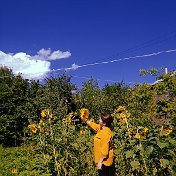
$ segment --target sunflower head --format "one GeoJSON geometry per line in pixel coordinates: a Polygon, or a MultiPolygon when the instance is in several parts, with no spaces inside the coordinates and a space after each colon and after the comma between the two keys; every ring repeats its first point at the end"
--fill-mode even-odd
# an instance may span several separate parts
{"type": "Polygon", "coordinates": [[[37,128],[35,124],[32,124],[28,125],[28,128],[30,128],[32,132],[32,133],[36,133],[37,132],[37,128]]]}
{"type": "Polygon", "coordinates": [[[41,119],[40,119],[39,124],[40,128],[42,126],[44,126],[44,121],[41,119]]]}
{"type": "Polygon", "coordinates": [[[41,112],[41,117],[44,118],[47,116],[46,113],[45,109],[44,111],[43,109],[41,112]]]}
{"type": "Polygon", "coordinates": [[[143,129],[145,134],[146,133],[148,132],[148,128],[144,127],[146,128],[143,129]]]}
{"type": "Polygon", "coordinates": [[[133,137],[137,139],[143,138],[142,137],[139,133],[135,133],[137,134],[133,137]]]}
{"type": "Polygon", "coordinates": [[[85,108],[82,108],[80,111],[80,116],[81,118],[84,122],[87,121],[89,114],[89,110],[85,108]]]}
{"type": "Polygon", "coordinates": [[[13,174],[17,174],[17,169],[12,169],[11,172],[13,174]]]}
{"type": "Polygon", "coordinates": [[[86,133],[86,131],[82,130],[80,130],[80,134],[83,135],[87,134],[86,133]]]}
{"type": "Polygon", "coordinates": [[[119,106],[116,110],[116,112],[120,113],[125,111],[125,108],[123,106],[119,106]]]}

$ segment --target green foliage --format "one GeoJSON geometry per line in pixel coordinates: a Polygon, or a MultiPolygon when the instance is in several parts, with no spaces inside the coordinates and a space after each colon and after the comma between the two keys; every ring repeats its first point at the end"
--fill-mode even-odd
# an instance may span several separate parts
{"type": "Polygon", "coordinates": [[[13,75],[11,71],[4,67],[3,67],[1,68],[0,69],[0,100],[1,104],[0,109],[0,143],[2,143],[7,146],[11,145],[15,145],[15,146],[21,143],[23,135],[23,128],[27,122],[28,120],[28,116],[23,111],[23,110],[26,106],[27,101],[28,103],[28,80],[24,80],[20,75],[16,76],[13,75]]]}
{"type": "Polygon", "coordinates": [[[72,95],[71,91],[73,90],[75,86],[70,83],[70,77],[63,75],[57,78],[56,78],[54,78],[46,79],[46,84],[42,86],[40,86],[38,90],[36,92],[36,97],[34,98],[34,102],[37,107],[38,107],[40,111],[43,109],[48,108],[52,110],[52,112],[58,115],[58,117],[62,116],[62,117],[66,115],[68,113],[74,110],[74,104],[72,100],[72,95]]]}
{"type": "Polygon", "coordinates": [[[176,160],[176,147],[175,136],[174,132],[176,129],[172,127],[165,126],[164,128],[158,128],[155,126],[151,126],[149,129],[144,126],[137,126],[137,127],[133,125],[131,117],[127,117],[128,112],[125,113],[126,110],[118,110],[114,115],[118,121],[115,121],[114,130],[115,162],[117,168],[116,170],[119,175],[166,175],[171,176],[176,174],[175,166],[176,160]],[[122,168],[124,169],[119,169],[119,167],[122,168]]]}
{"type": "Polygon", "coordinates": [[[96,175],[93,159],[93,135],[91,131],[80,122],[78,111],[82,108],[88,108],[90,112],[90,117],[96,121],[101,113],[109,113],[113,115],[114,119],[114,150],[116,171],[116,175],[127,176],[148,175],[165,176],[176,175],[176,145],[175,141],[176,125],[176,76],[171,73],[159,76],[158,70],[152,69],[148,71],[142,70],[143,74],[152,74],[162,80],[154,85],[142,84],[130,88],[122,83],[118,83],[110,85],[105,85],[103,89],[99,88],[97,81],[92,79],[83,83],[82,89],[76,88],[70,81],[70,77],[63,75],[57,78],[53,78],[47,79],[45,84],[41,85],[38,81],[31,81],[23,79],[20,75],[14,77],[12,70],[2,67],[0,71],[0,143],[6,146],[11,145],[16,146],[21,143],[25,143],[29,146],[33,145],[34,152],[25,148],[1,148],[1,157],[3,162],[0,165],[3,175],[14,175],[11,169],[17,169],[19,175],[71,175],[96,175]],[[76,93],[71,92],[76,89],[76,93]],[[31,129],[27,128],[28,124],[31,129]]]}
{"type": "Polygon", "coordinates": [[[82,89],[77,92],[77,94],[73,95],[74,101],[77,109],[80,109],[84,107],[89,109],[91,116],[95,117],[95,121],[97,117],[98,118],[101,113],[112,113],[115,108],[119,105],[127,104],[126,99],[128,91],[128,87],[126,86],[122,83],[109,85],[105,85],[103,89],[100,89],[96,80],[92,79],[88,80],[90,81],[84,82],[83,81],[83,85],[82,89]]]}
{"type": "Polygon", "coordinates": [[[0,161],[1,159],[0,166],[0,175],[3,176],[12,176],[16,175],[21,176],[41,176],[39,175],[46,176],[51,176],[47,170],[47,169],[43,164],[43,160],[41,155],[33,151],[32,148],[23,147],[11,148],[6,148],[0,147],[0,161]]]}
{"type": "Polygon", "coordinates": [[[148,126],[152,125],[151,124],[151,120],[156,114],[157,109],[156,108],[156,102],[155,98],[156,96],[156,92],[151,89],[151,86],[144,83],[145,84],[139,85],[135,85],[135,87],[134,88],[130,90],[130,95],[128,99],[128,110],[129,108],[131,115],[132,113],[133,123],[136,125],[140,125],[144,124],[148,126]]]}
{"type": "Polygon", "coordinates": [[[56,114],[60,117],[61,116],[65,116],[66,114],[74,109],[74,104],[72,100],[72,96],[71,91],[74,87],[70,82],[70,78],[64,75],[57,78],[46,79],[46,85],[40,85],[38,81],[31,81],[23,79],[21,75],[15,76],[13,75],[12,71],[5,67],[0,67],[0,104],[1,102],[0,111],[0,143],[6,146],[17,146],[26,141],[27,141],[26,136],[27,136],[26,131],[27,126],[31,120],[38,120],[42,109],[49,108],[56,114]]]}
{"type": "Polygon", "coordinates": [[[29,127],[32,133],[34,143],[38,152],[42,154],[43,158],[43,164],[48,166],[49,171],[53,176],[66,175],[70,176],[75,175],[94,175],[96,171],[93,164],[92,145],[92,136],[86,127],[81,127],[80,131],[76,130],[75,123],[71,118],[74,114],[72,113],[67,116],[61,120],[60,118],[55,119],[51,112],[48,110],[44,110],[41,115],[42,115],[41,119],[39,123],[31,124],[29,127]]]}
{"type": "Polygon", "coordinates": [[[122,82],[120,83],[108,84],[105,85],[102,91],[103,91],[107,98],[107,108],[108,106],[111,114],[115,108],[121,105],[127,105],[128,103],[128,98],[129,90],[130,90],[128,86],[127,86],[122,82]]]}
{"type": "Polygon", "coordinates": [[[158,77],[162,74],[160,73],[165,69],[162,67],[158,69],[154,68],[151,68],[147,70],[144,69],[140,69],[140,75],[142,76],[146,76],[148,74],[153,76],[157,78],[160,78],[158,77]]]}

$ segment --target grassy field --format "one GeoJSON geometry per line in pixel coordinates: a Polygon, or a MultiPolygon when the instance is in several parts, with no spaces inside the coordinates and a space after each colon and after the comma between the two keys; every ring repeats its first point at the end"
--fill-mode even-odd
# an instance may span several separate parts
{"type": "Polygon", "coordinates": [[[1,145],[0,150],[0,176],[12,176],[16,175],[21,176],[37,176],[41,175],[43,176],[47,176],[51,175],[48,173],[47,175],[47,169],[43,167],[42,163],[42,159],[41,155],[38,154],[31,149],[33,148],[22,147],[4,148],[1,145]]]}

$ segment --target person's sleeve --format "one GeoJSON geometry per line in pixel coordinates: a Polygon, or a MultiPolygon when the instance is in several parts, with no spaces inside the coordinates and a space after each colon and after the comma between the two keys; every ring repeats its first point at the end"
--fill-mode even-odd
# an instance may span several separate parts
{"type": "Polygon", "coordinates": [[[95,123],[91,121],[87,124],[97,133],[100,129],[100,125],[95,123]]]}
{"type": "Polygon", "coordinates": [[[108,156],[109,152],[109,144],[111,137],[111,135],[109,133],[106,132],[102,133],[102,135],[100,145],[101,154],[101,158],[106,158],[108,156]]]}

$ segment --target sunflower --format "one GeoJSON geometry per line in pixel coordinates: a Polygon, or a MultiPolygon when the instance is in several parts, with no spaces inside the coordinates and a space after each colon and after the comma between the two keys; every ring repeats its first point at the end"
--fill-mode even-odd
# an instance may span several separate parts
{"type": "Polygon", "coordinates": [[[36,128],[35,124],[32,124],[28,125],[28,126],[34,134],[35,133],[37,132],[37,128],[36,128]]]}
{"type": "Polygon", "coordinates": [[[53,114],[51,112],[49,115],[49,118],[52,118],[53,116],[53,114]]]}
{"type": "Polygon", "coordinates": [[[42,110],[41,115],[42,118],[46,117],[46,113],[45,110],[42,110]]]}
{"type": "Polygon", "coordinates": [[[44,121],[41,119],[40,118],[39,125],[40,126],[44,126],[44,121]]]}
{"type": "Polygon", "coordinates": [[[133,137],[137,139],[143,138],[142,137],[139,133],[135,133],[137,134],[133,137]]]}
{"type": "Polygon", "coordinates": [[[83,135],[87,134],[86,133],[86,131],[80,130],[80,134],[83,135]]]}
{"type": "Polygon", "coordinates": [[[167,136],[174,130],[171,128],[169,129],[164,129],[163,131],[165,132],[165,136],[167,136]]]}
{"type": "Polygon", "coordinates": [[[121,112],[125,111],[125,108],[123,106],[119,106],[116,111],[117,112],[121,113],[121,112]]]}
{"type": "Polygon", "coordinates": [[[147,133],[148,132],[148,128],[145,127],[144,129],[144,133],[147,133]]]}
{"type": "Polygon", "coordinates": [[[11,172],[12,174],[16,174],[17,173],[17,169],[12,169],[11,172]]]}
{"type": "Polygon", "coordinates": [[[89,110],[85,108],[82,108],[80,111],[80,116],[81,118],[84,122],[87,121],[89,114],[89,110]]]}

